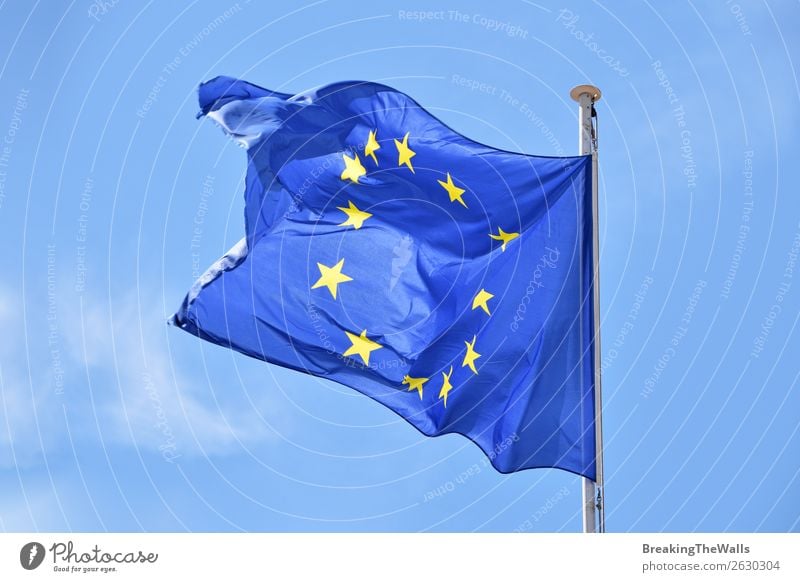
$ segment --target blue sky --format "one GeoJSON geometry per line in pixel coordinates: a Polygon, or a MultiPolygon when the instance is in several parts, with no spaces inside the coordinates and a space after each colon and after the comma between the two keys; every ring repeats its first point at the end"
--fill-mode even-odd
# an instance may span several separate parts
{"type": "Polygon", "coordinates": [[[0,530],[151,531],[577,531],[580,527],[580,481],[574,475],[547,469],[502,476],[486,466],[481,451],[457,435],[428,439],[375,402],[339,385],[251,360],[164,325],[197,275],[242,237],[244,153],[209,121],[195,121],[197,83],[223,73],[289,93],[349,78],[378,81],[402,89],[462,134],[500,148],[551,156],[577,153],[576,107],[567,94],[573,85],[587,81],[599,86],[602,301],[608,530],[613,531],[798,531],[800,527],[800,446],[799,423],[800,205],[792,180],[798,135],[798,5],[786,2],[646,3],[548,2],[276,3],[87,2],[5,3],[0,10],[0,277],[0,530]]]}

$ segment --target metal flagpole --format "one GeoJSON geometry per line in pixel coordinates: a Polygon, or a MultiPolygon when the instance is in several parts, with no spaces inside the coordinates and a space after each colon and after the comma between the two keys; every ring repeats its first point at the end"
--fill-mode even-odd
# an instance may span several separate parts
{"type": "Polygon", "coordinates": [[[581,155],[592,154],[592,205],[593,233],[592,250],[594,270],[593,289],[594,351],[593,355],[594,369],[594,401],[596,482],[583,478],[583,532],[588,533],[605,532],[603,484],[602,408],[600,334],[599,268],[598,187],[597,138],[591,118],[595,116],[594,103],[601,99],[600,89],[591,85],[579,85],[570,90],[570,95],[579,105],[579,146],[581,155]]]}

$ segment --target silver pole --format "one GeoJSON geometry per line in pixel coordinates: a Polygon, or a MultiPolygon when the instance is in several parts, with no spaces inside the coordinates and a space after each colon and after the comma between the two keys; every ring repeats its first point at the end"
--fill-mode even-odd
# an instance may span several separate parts
{"type": "Polygon", "coordinates": [[[598,176],[597,141],[592,122],[593,105],[602,98],[600,90],[592,85],[578,85],[571,90],[570,95],[579,105],[579,146],[581,155],[592,155],[592,205],[593,233],[592,250],[594,270],[593,289],[594,347],[593,355],[594,369],[594,402],[596,482],[583,478],[583,532],[588,533],[605,531],[603,487],[602,399],[600,333],[599,268],[598,176]]]}

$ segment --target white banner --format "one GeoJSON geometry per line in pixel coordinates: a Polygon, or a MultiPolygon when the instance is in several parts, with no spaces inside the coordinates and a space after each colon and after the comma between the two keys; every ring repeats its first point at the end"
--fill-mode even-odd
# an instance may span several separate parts
{"type": "Polygon", "coordinates": [[[796,534],[186,534],[29,534],[0,534],[0,580],[218,580],[381,581],[424,582],[435,580],[577,580],[583,577],[605,580],[738,580],[763,581],[800,580],[800,536],[796,534]]]}

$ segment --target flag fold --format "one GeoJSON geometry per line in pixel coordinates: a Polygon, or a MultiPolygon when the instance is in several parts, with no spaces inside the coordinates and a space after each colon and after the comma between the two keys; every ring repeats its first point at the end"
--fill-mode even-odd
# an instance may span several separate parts
{"type": "Polygon", "coordinates": [[[487,147],[455,132],[403,93],[373,82],[342,82],[296,95],[274,92],[237,79],[218,77],[199,87],[200,111],[247,149],[244,238],[197,281],[170,322],[192,334],[259,359],[335,381],[358,390],[396,412],[427,436],[458,432],[478,444],[498,471],[509,472],[535,467],[556,467],[595,479],[594,453],[591,157],[548,157],[524,155],[487,147]]]}

